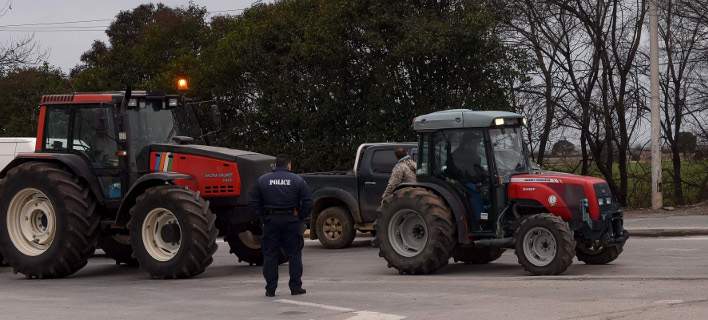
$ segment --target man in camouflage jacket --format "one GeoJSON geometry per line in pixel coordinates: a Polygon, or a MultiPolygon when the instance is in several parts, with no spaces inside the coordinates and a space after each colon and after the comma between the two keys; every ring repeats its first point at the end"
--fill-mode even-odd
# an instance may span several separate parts
{"type": "Polygon", "coordinates": [[[416,162],[410,157],[405,149],[399,146],[395,151],[395,154],[398,159],[398,161],[394,167],[391,175],[388,181],[387,187],[381,198],[384,199],[392,194],[396,187],[403,183],[409,183],[416,182],[416,162]]]}

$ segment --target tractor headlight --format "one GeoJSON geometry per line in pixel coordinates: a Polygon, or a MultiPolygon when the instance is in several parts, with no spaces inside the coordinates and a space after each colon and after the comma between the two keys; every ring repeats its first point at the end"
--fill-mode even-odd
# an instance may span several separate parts
{"type": "Polygon", "coordinates": [[[177,98],[170,98],[168,101],[168,106],[171,107],[176,107],[178,106],[178,102],[177,98]]]}
{"type": "Polygon", "coordinates": [[[505,121],[504,122],[504,118],[496,118],[495,121],[495,125],[500,126],[504,125],[505,121]]]}

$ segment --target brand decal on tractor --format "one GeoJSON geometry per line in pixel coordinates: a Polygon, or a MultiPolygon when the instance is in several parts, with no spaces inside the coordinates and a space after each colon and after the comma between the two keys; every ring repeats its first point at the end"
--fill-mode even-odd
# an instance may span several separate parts
{"type": "Polygon", "coordinates": [[[550,183],[560,183],[562,182],[558,179],[552,178],[511,178],[511,182],[531,182],[550,183]]]}

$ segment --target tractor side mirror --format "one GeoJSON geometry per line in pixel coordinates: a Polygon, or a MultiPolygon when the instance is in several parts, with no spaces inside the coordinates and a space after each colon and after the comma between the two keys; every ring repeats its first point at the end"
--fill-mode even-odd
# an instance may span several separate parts
{"type": "Polygon", "coordinates": [[[220,111],[217,105],[213,104],[212,104],[209,111],[214,128],[217,131],[221,130],[221,116],[220,111]]]}

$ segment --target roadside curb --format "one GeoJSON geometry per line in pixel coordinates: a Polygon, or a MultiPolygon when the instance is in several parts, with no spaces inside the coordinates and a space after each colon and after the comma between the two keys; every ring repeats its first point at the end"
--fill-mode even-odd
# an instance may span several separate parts
{"type": "Polygon", "coordinates": [[[628,232],[631,237],[674,237],[697,236],[704,236],[708,235],[708,228],[638,228],[636,229],[627,229],[628,232]]]}

